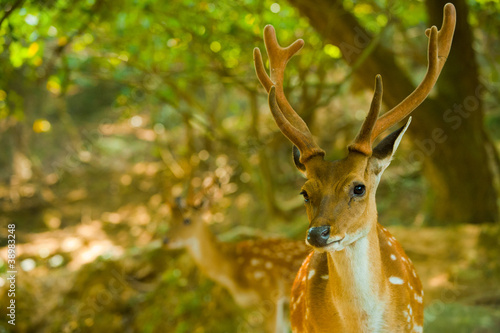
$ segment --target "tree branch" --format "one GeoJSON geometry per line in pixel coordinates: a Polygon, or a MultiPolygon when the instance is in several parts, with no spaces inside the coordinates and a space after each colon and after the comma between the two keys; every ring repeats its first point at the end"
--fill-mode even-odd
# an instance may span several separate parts
{"type": "Polygon", "coordinates": [[[1,27],[3,23],[15,10],[18,7],[25,1],[23,0],[17,0],[10,8],[10,9],[5,10],[5,12],[1,19],[0,20],[0,27],[1,27]]]}

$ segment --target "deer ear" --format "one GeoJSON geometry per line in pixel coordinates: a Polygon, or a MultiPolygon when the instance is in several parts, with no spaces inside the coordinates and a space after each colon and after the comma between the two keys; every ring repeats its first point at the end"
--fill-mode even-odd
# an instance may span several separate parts
{"type": "Polygon", "coordinates": [[[292,150],[293,154],[293,158],[295,165],[299,170],[300,171],[305,174],[306,170],[305,165],[300,162],[300,152],[298,148],[294,145],[292,150]]]}
{"type": "Polygon", "coordinates": [[[204,210],[208,208],[209,208],[210,204],[209,199],[207,198],[202,198],[192,206],[196,210],[204,210]]]}
{"type": "Polygon", "coordinates": [[[393,132],[383,139],[373,150],[372,155],[370,159],[370,164],[376,174],[380,174],[387,168],[391,161],[400,143],[402,138],[411,122],[411,116],[408,120],[404,126],[393,132]]]}
{"type": "Polygon", "coordinates": [[[184,209],[186,205],[185,206],[185,202],[181,196],[177,196],[176,198],[175,196],[174,203],[175,201],[175,206],[180,209],[184,209]]]}

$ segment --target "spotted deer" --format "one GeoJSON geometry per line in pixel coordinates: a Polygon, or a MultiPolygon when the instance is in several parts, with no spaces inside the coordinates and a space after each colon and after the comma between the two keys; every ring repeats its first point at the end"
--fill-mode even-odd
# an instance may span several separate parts
{"type": "Polygon", "coordinates": [[[286,48],[281,47],[277,41],[274,28],[268,25],[264,30],[264,39],[270,65],[270,77],[265,70],[259,48],[254,48],[254,60],[257,76],[268,93],[268,100],[271,112],[281,132],[294,144],[293,153],[295,165],[308,178],[300,192],[303,196],[309,221],[306,243],[314,249],[303,263],[294,282],[291,301],[291,323],[293,332],[423,332],[423,288],[411,261],[395,238],[378,222],[375,195],[382,173],[388,166],[412,118],[409,118],[405,125],[390,134],[373,148],[373,143],[379,135],[409,115],[427,96],[435,84],[449,53],[454,32],[456,18],[455,7],[448,3],[444,8],[444,18],[440,31],[435,26],[425,31],[428,38],[428,69],[420,85],[395,108],[378,117],[382,101],[382,80],[380,75],[376,75],[374,96],[368,114],[355,139],[348,147],[347,158],[335,161],[324,160],[325,152],[315,143],[308,127],[288,102],[283,89],[283,80],[286,64],[291,57],[302,48],[304,42],[299,39],[286,48]]]}
{"type": "Polygon", "coordinates": [[[237,304],[244,309],[262,311],[263,327],[267,332],[283,333],[287,331],[288,322],[285,318],[285,307],[289,302],[293,281],[303,261],[312,250],[301,241],[278,239],[251,240],[232,243],[219,241],[202,218],[204,209],[177,199],[175,203],[170,203],[172,218],[165,241],[167,248],[174,249],[185,248],[194,260],[198,268],[208,277],[228,290],[237,304]]]}

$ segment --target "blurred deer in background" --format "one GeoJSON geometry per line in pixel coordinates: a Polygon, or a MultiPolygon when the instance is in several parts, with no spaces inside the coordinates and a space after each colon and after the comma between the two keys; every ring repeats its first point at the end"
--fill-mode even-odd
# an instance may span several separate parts
{"type": "Polygon", "coordinates": [[[298,40],[286,48],[279,47],[273,26],[265,26],[264,39],[270,63],[270,77],[265,71],[259,48],[254,49],[254,59],[257,76],[269,95],[269,106],[276,122],[282,132],[294,145],[294,162],[298,169],[306,175],[307,179],[301,190],[310,222],[306,241],[314,250],[304,262],[294,282],[291,303],[291,321],[293,332],[423,332],[423,292],[421,283],[410,260],[394,237],[378,223],[375,195],[382,173],[388,166],[410,122],[389,135],[373,148],[373,143],[379,135],[409,115],[427,96],[435,84],[449,53],[454,32],[456,17],[454,5],[448,3],[444,8],[443,26],[439,31],[435,26],[425,31],[429,39],[427,72],[422,82],[409,96],[393,109],[378,117],[382,99],[382,80],[379,74],[375,81],[375,91],[370,110],[355,140],[348,148],[347,158],[333,162],[324,160],[325,153],[314,141],[311,133],[305,123],[289,104],[283,90],[283,78],[287,62],[303,45],[304,41],[298,40]]]}
{"type": "Polygon", "coordinates": [[[169,249],[185,248],[194,260],[198,268],[211,279],[228,290],[238,305],[246,309],[252,309],[265,308],[268,312],[270,301],[275,307],[275,314],[263,313],[265,332],[283,333],[289,325],[284,319],[284,306],[289,303],[291,289],[294,279],[303,261],[312,250],[301,241],[277,239],[240,241],[236,243],[219,242],[201,215],[208,207],[193,203],[197,200],[190,200],[186,203],[178,197],[174,203],[170,203],[172,218],[165,242],[169,249]]]}

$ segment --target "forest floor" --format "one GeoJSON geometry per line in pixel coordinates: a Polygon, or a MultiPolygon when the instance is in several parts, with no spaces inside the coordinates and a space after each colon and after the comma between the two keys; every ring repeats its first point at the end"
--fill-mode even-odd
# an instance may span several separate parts
{"type": "MultiPolygon", "coordinates": [[[[15,330],[4,320],[0,321],[0,332],[185,332],[208,333],[261,332],[258,327],[262,319],[239,309],[226,290],[205,278],[184,251],[168,251],[162,244],[163,234],[168,227],[169,210],[162,201],[161,191],[155,177],[158,173],[158,166],[142,164],[134,168],[135,176],[104,174],[93,174],[93,191],[71,185],[72,178],[67,179],[66,190],[58,192],[57,188],[40,190],[47,204],[39,206],[36,196],[24,198],[19,209],[9,209],[6,199],[0,203],[5,214],[0,222],[16,221],[16,323],[15,330]]],[[[439,227],[388,226],[414,263],[425,289],[425,332],[452,332],[456,333],[485,332],[500,332],[500,228],[497,224],[439,227]]],[[[7,243],[3,238],[0,247],[0,307],[5,309],[9,301],[7,279],[7,243]]],[[[278,226],[281,222],[273,223],[273,230],[298,230],[297,237],[302,237],[304,221],[296,221],[289,225],[278,226]]],[[[230,230],[218,235],[222,239],[234,239],[230,230]]],[[[9,194],[0,190],[0,196],[5,198],[9,194]]]]}
{"type": "MultiPolygon", "coordinates": [[[[109,239],[104,221],[94,220],[64,229],[29,235],[27,241],[17,246],[20,267],[16,284],[17,292],[16,297],[18,313],[16,329],[21,332],[65,332],[80,331],[99,332],[105,328],[108,332],[153,332],[157,331],[176,332],[231,332],[231,325],[240,325],[249,319],[228,298],[227,293],[200,275],[187,256],[178,251],[172,253],[163,249],[160,240],[138,234],[130,251],[126,245],[109,239]],[[218,328],[211,327],[214,316],[219,322],[218,328]],[[190,297],[182,299],[182,292],[191,292],[190,297]],[[155,317],[144,324],[149,315],[155,317]],[[143,311],[151,311],[148,316],[143,311]]],[[[498,228],[468,225],[450,228],[419,228],[393,227],[389,229],[401,243],[414,263],[424,285],[426,312],[425,332],[500,332],[500,296],[498,264],[488,262],[488,243],[488,236],[498,237],[498,228]]],[[[0,293],[6,296],[8,287],[4,281],[0,293]]],[[[10,331],[9,326],[2,322],[0,332],[10,331]]],[[[0,254],[5,262],[6,249],[2,247],[0,254]]],[[[6,297],[2,297],[2,307],[6,306],[6,297]]],[[[497,246],[491,251],[499,251],[497,246]]]]}

